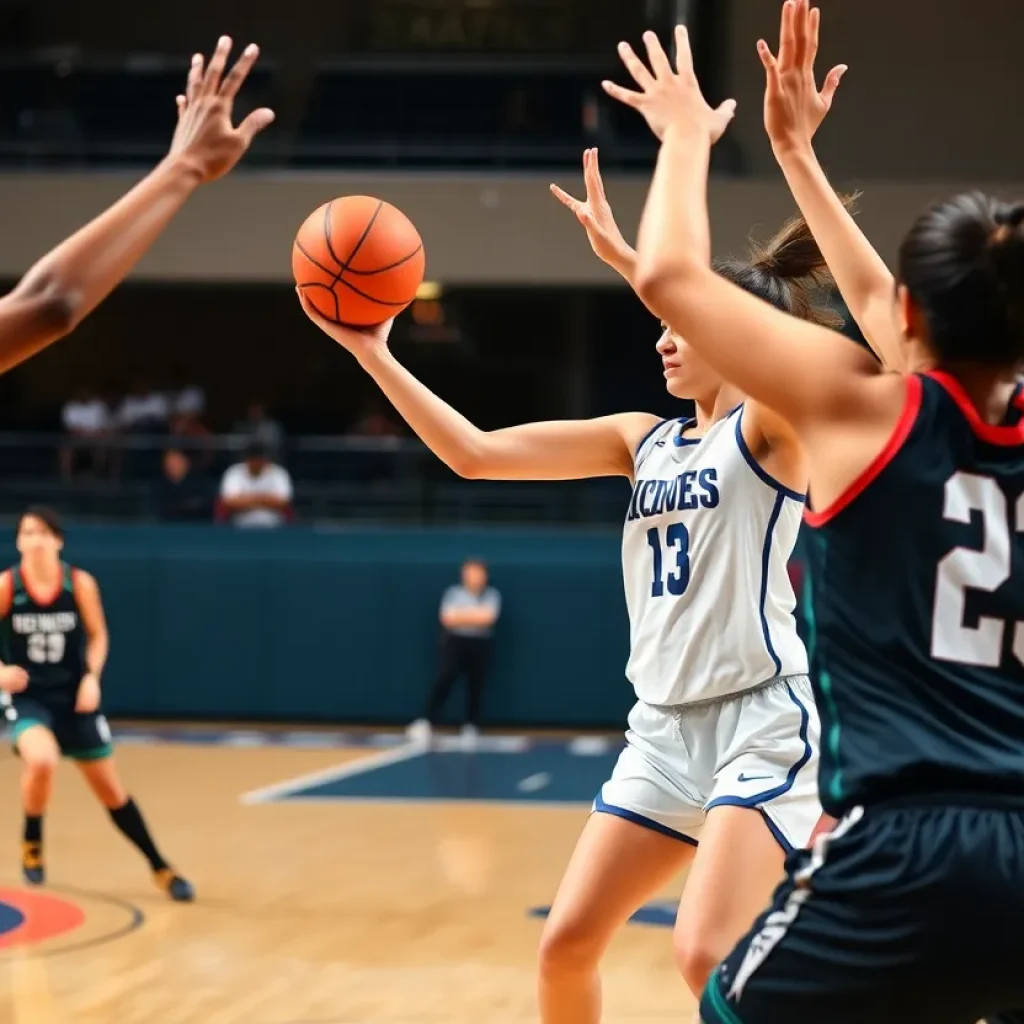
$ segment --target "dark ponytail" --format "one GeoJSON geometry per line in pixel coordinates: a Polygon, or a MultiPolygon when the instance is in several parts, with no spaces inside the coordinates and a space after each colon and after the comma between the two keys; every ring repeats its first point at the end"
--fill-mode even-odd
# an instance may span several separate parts
{"type": "Polygon", "coordinates": [[[916,220],[899,249],[899,278],[928,325],[932,349],[942,362],[966,361],[994,366],[1010,366],[1024,360],[1024,202],[1011,205],[978,192],[963,194],[931,207],[916,220]]]}
{"type": "MultiPolygon", "coordinates": [[[[717,262],[715,268],[718,273],[735,284],[790,315],[832,328],[839,328],[843,323],[843,317],[818,300],[820,293],[831,288],[834,281],[816,241],[804,219],[798,215],[788,220],[766,245],[751,239],[749,253],[745,259],[733,259],[717,262]]],[[[843,196],[844,207],[852,208],[857,196],[843,196]]]]}

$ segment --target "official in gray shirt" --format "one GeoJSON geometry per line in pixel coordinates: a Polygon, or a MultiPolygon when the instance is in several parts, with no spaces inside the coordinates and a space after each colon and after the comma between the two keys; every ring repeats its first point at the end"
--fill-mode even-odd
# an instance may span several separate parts
{"type": "Polygon", "coordinates": [[[429,740],[432,728],[460,676],[466,680],[466,712],[462,732],[465,739],[475,739],[479,725],[483,689],[493,656],[493,634],[501,609],[500,593],[489,584],[487,567],[481,560],[473,558],[464,562],[461,573],[461,583],[447,588],[442,599],[439,616],[442,629],[440,672],[431,690],[425,717],[413,723],[408,732],[413,739],[429,740]]]}

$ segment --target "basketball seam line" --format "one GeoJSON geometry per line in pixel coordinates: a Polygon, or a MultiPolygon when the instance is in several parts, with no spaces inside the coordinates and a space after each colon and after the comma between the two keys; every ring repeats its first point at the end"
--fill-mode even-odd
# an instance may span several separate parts
{"type": "Polygon", "coordinates": [[[320,287],[327,290],[336,295],[334,291],[334,286],[339,283],[352,291],[361,297],[378,304],[386,306],[404,307],[408,304],[405,301],[383,300],[363,291],[344,279],[340,278],[330,285],[319,282],[312,282],[298,286],[303,289],[320,287]]]}
{"type": "MultiPolygon", "coordinates": [[[[404,264],[416,256],[423,248],[422,242],[407,255],[388,265],[372,270],[358,270],[349,266],[343,269],[342,274],[347,273],[360,276],[372,276],[386,272],[404,264]]],[[[312,257],[299,240],[295,239],[295,245],[310,263],[334,279],[335,273],[312,257]]]]}
{"type": "Polygon", "coordinates": [[[339,260],[333,249],[330,234],[330,212],[333,205],[333,201],[328,204],[325,210],[324,225],[325,238],[330,254],[338,264],[340,268],[335,277],[334,283],[341,279],[342,274],[346,271],[369,235],[384,204],[384,200],[378,200],[378,204],[366,225],[362,234],[357,241],[351,252],[345,261],[339,260]]]}

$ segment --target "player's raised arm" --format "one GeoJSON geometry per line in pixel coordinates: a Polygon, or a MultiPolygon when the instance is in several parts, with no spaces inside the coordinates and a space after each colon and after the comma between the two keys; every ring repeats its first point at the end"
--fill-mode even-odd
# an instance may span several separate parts
{"type": "Polygon", "coordinates": [[[302,291],[297,289],[304,312],[320,329],[353,354],[419,438],[458,475],[468,478],[500,480],[562,480],[609,476],[632,476],[634,451],[644,436],[660,420],[646,413],[627,413],[586,420],[547,421],[493,431],[482,431],[426,387],[395,358],[386,345],[392,321],[369,330],[356,330],[328,321],[318,314],[302,291]]]}
{"type": "Polygon", "coordinates": [[[233,100],[259,55],[256,45],[247,47],[232,69],[225,75],[232,40],[222,36],[207,67],[198,53],[193,58],[184,95],[177,97],[179,119],[169,153],[159,165],[111,207],[39,260],[8,295],[0,298],[0,373],[6,371],[73,330],[123,279],[157,239],[196,188],[227,173],[245,153],[255,135],[273,120],[273,113],[265,108],[254,111],[236,128],[232,123],[233,100]]]}
{"type": "Polygon", "coordinates": [[[808,0],[789,0],[782,9],[779,49],[776,57],[763,39],[758,42],[758,52],[767,75],[764,109],[765,125],[773,150],[792,192],[819,245],[847,305],[873,351],[891,369],[903,369],[904,351],[892,318],[893,276],[851,215],[846,205],[833,189],[812,147],[813,136],[829,111],[846,65],[838,65],[827,74],[820,92],[816,84],[814,66],[819,41],[820,9],[811,9],[808,0]]]}
{"type": "Polygon", "coordinates": [[[624,42],[619,51],[641,91],[632,91],[610,82],[603,83],[607,93],[641,112],[662,144],[639,231],[637,289],[642,298],[726,380],[781,414],[798,428],[804,419],[842,414],[857,376],[877,373],[878,363],[855,344],[833,332],[782,313],[713,272],[710,265],[710,234],[707,203],[707,182],[711,146],[724,132],[735,111],[731,100],[712,110],[702,95],[694,74],[686,28],[676,29],[677,66],[674,70],[654,33],[645,33],[650,70],[624,42]]]}

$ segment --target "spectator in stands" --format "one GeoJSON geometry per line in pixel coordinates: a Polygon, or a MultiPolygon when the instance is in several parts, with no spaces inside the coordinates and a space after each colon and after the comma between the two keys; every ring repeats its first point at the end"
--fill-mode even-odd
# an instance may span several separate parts
{"type": "Polygon", "coordinates": [[[235,526],[264,528],[281,526],[292,518],[293,485],[290,475],[284,467],[273,462],[269,447],[260,440],[252,439],[246,448],[244,461],[231,466],[225,473],[221,482],[218,518],[230,522],[235,526]]]}
{"type": "Polygon", "coordinates": [[[381,442],[381,446],[348,452],[344,460],[343,474],[352,480],[368,482],[391,478],[395,475],[396,465],[395,456],[382,448],[389,447],[388,442],[394,442],[402,436],[402,428],[379,399],[370,399],[364,406],[361,414],[348,429],[345,436],[358,440],[367,439],[381,442]]]}
{"type": "Polygon", "coordinates": [[[467,689],[467,709],[462,732],[463,739],[472,743],[478,734],[484,685],[492,661],[494,629],[501,611],[501,596],[489,582],[487,565],[479,558],[469,558],[462,565],[460,584],[448,587],[443,596],[439,616],[442,629],[440,671],[429,696],[425,717],[413,722],[408,731],[411,740],[423,742],[429,741],[433,727],[457,680],[464,675],[467,689]]]}
{"type": "Polygon", "coordinates": [[[122,431],[129,434],[152,433],[159,433],[167,429],[170,411],[170,406],[166,395],[152,388],[144,378],[139,377],[134,380],[128,393],[121,403],[117,413],[117,422],[122,431]]]}
{"type": "Polygon", "coordinates": [[[365,404],[361,415],[349,428],[347,436],[358,438],[394,438],[401,437],[403,433],[402,429],[396,418],[392,415],[375,400],[371,400],[365,404]]]}
{"type": "Polygon", "coordinates": [[[173,413],[169,425],[169,432],[172,440],[188,453],[195,465],[206,470],[211,466],[214,458],[214,450],[212,444],[212,433],[197,414],[181,411],[173,413]]]}
{"type": "Polygon", "coordinates": [[[257,441],[265,447],[269,454],[275,457],[280,457],[283,450],[285,437],[283,429],[279,423],[268,416],[265,406],[259,402],[254,402],[249,405],[246,418],[236,423],[233,429],[233,433],[244,435],[248,438],[257,441]]]}
{"type": "Polygon", "coordinates": [[[171,419],[178,417],[186,417],[197,422],[201,422],[206,410],[206,395],[202,387],[195,383],[190,383],[191,375],[180,365],[175,365],[171,370],[169,376],[171,385],[166,395],[171,419]]]}
{"type": "Polygon", "coordinates": [[[198,470],[194,469],[188,455],[179,448],[169,448],[163,454],[163,476],[158,485],[156,496],[157,513],[160,519],[167,521],[209,521],[213,503],[212,489],[209,482],[198,470]]]}
{"type": "Polygon", "coordinates": [[[85,448],[78,444],[63,445],[59,453],[61,477],[68,479],[73,475],[77,464],[90,462],[93,473],[101,474],[108,465],[108,451],[100,442],[105,438],[109,438],[112,432],[112,419],[109,407],[98,394],[87,388],[83,388],[63,406],[61,414],[62,425],[67,436],[74,441],[88,440],[96,443],[85,448]]]}

